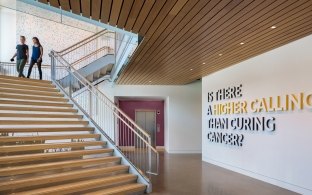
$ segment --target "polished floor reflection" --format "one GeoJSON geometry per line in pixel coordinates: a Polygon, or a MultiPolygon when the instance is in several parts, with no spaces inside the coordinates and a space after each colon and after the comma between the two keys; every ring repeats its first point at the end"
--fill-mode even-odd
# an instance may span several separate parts
{"type": "Polygon", "coordinates": [[[197,154],[161,154],[160,159],[160,175],[153,178],[153,191],[152,195],[296,195],[298,194],[287,190],[261,181],[236,173],[205,162],[201,162],[201,155],[197,154]]]}

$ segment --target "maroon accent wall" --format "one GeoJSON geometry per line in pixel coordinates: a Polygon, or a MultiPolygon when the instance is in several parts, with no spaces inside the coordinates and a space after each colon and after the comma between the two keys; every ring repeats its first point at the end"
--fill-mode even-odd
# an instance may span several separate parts
{"type": "Polygon", "coordinates": [[[159,124],[160,126],[160,132],[156,132],[156,146],[164,146],[164,101],[147,101],[127,100],[119,100],[119,106],[129,117],[135,121],[135,110],[139,109],[158,110],[160,111],[160,114],[156,114],[156,124],[159,124]]]}

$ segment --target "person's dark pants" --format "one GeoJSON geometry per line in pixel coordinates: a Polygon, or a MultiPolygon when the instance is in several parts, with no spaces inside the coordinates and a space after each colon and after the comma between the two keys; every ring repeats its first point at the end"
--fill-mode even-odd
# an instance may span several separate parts
{"type": "Polygon", "coordinates": [[[42,71],[41,67],[42,61],[39,61],[31,59],[31,60],[28,71],[27,78],[29,78],[31,74],[32,70],[34,64],[36,63],[38,68],[39,73],[39,77],[41,81],[42,79],[42,71]]]}
{"type": "Polygon", "coordinates": [[[18,77],[25,77],[23,73],[24,67],[26,63],[27,60],[25,59],[20,59],[16,61],[16,69],[18,73],[18,77]]]}

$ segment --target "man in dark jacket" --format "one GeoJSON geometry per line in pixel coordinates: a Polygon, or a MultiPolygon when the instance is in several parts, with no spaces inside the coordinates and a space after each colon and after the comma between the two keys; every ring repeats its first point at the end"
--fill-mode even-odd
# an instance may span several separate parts
{"type": "Polygon", "coordinates": [[[21,44],[18,44],[16,47],[16,52],[11,59],[12,63],[13,62],[15,57],[17,57],[16,64],[16,68],[18,73],[18,77],[25,77],[23,73],[24,67],[27,62],[28,64],[28,60],[29,52],[28,45],[25,44],[26,40],[24,36],[20,36],[20,40],[21,44]]]}

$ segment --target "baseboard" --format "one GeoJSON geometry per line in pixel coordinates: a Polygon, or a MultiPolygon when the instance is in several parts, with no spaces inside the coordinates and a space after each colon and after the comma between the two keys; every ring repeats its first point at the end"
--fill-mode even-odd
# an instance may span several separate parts
{"type": "Polygon", "coordinates": [[[312,189],[308,189],[294,184],[267,176],[257,173],[238,167],[228,164],[221,162],[204,156],[203,155],[202,160],[206,162],[235,172],[251,177],[277,186],[283,188],[302,194],[307,195],[311,195],[312,193],[312,189]]]}

